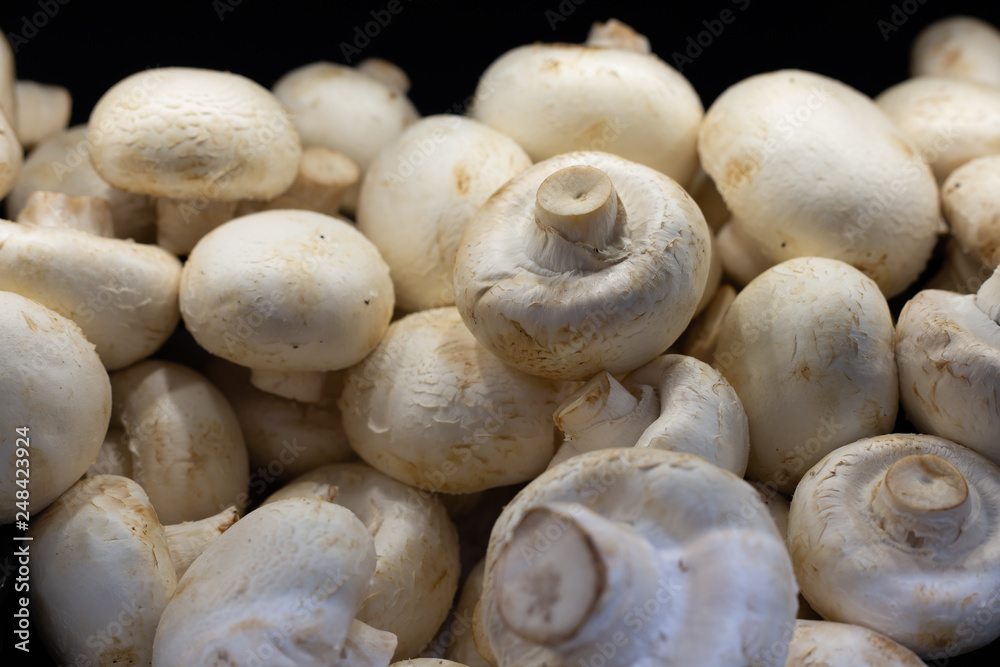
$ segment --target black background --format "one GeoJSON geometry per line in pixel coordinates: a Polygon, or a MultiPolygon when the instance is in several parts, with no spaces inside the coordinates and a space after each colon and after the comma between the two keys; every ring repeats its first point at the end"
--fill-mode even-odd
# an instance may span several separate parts
{"type": "MultiPolygon", "coordinates": [[[[262,0],[202,0],[198,2],[102,2],[95,0],[0,0],[0,26],[16,48],[18,77],[66,86],[74,96],[73,123],[83,123],[104,90],[133,72],[150,67],[175,65],[204,67],[238,72],[270,87],[281,75],[303,64],[321,60],[353,64],[366,57],[379,56],[400,64],[412,78],[411,98],[423,115],[453,111],[463,107],[483,70],[508,48],[535,41],[583,42],[592,21],[618,17],[649,37],[654,51],[670,64],[680,64],[707,107],[726,87],[753,74],[792,66],[829,75],[873,96],[908,76],[910,45],[922,27],[942,17],[963,12],[1000,25],[1000,3],[929,0],[801,3],[789,4],[756,0],[714,0],[707,2],[649,2],[590,0],[543,0],[539,2],[430,2],[426,0],[397,0],[395,15],[388,11],[390,0],[351,2],[266,2],[262,0]],[[726,9],[735,16],[729,25],[716,22],[726,9]],[[675,53],[693,58],[690,62],[675,61],[675,53]]],[[[9,580],[0,623],[0,664],[47,664],[36,629],[32,643],[32,663],[12,649],[9,580]]],[[[951,665],[997,664],[1000,648],[993,647],[947,662],[951,665]]],[[[2,534],[4,554],[10,537],[2,534]]]]}

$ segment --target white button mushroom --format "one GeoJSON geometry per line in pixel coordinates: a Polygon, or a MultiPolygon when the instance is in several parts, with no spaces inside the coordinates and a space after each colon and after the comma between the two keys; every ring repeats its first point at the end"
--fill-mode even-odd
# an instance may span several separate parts
{"type": "Polygon", "coordinates": [[[0,291],[0,425],[0,454],[6,462],[0,481],[0,523],[9,524],[40,512],[82,476],[97,457],[111,417],[111,389],[107,374],[93,346],[74,323],[42,305],[17,294],[0,291]]]}
{"type": "Polygon", "coordinates": [[[867,96],[833,79],[806,71],[784,70],[750,77],[727,89],[711,106],[699,131],[698,152],[705,171],[713,178],[735,219],[728,224],[743,227],[734,239],[724,240],[725,230],[719,236],[720,246],[734,242],[769,266],[799,256],[824,256],[845,261],[875,279],[888,298],[900,293],[922,273],[940,234],[945,229],[939,211],[938,190],[931,172],[917,154],[916,145],[867,96]]]}
{"type": "Polygon", "coordinates": [[[377,564],[373,539],[362,522],[350,511],[335,504],[311,498],[295,498],[269,504],[248,514],[208,547],[184,575],[161,617],[154,642],[153,663],[165,667],[208,667],[225,664],[312,667],[387,667],[396,645],[395,637],[355,620],[377,564]]]}
{"type": "Polygon", "coordinates": [[[704,112],[697,93],[684,76],[652,54],[624,48],[607,48],[599,33],[594,36],[599,45],[535,44],[514,48],[492,63],[479,80],[471,115],[517,141],[536,162],[564,153],[585,150],[607,151],[658,170],[686,186],[697,168],[696,143],[698,127],[704,112]]]}
{"type": "Polygon", "coordinates": [[[362,464],[326,465],[294,480],[268,498],[265,505],[282,499],[313,496],[324,487],[334,487],[336,494],[332,501],[350,510],[366,525],[374,540],[377,561],[372,583],[357,614],[357,619],[378,629],[395,634],[398,641],[394,658],[398,660],[415,655],[426,646],[447,616],[457,589],[460,564],[458,534],[441,501],[430,494],[418,494],[412,488],[362,464]]]}
{"type": "MultiPolygon", "coordinates": [[[[980,282],[1000,264],[1000,156],[991,155],[973,159],[953,171],[943,184],[941,193],[942,207],[957,246],[949,253],[947,261],[952,261],[958,252],[964,256],[961,262],[962,266],[974,267],[973,276],[985,269],[988,273],[980,278],[980,282]]],[[[955,286],[956,290],[965,293],[977,290],[980,284],[972,284],[967,280],[958,282],[955,286]]]]}
{"type": "Polygon", "coordinates": [[[458,251],[455,270],[456,305],[473,334],[490,352],[529,374],[562,379],[589,379],[603,369],[615,374],[632,370],[663,353],[687,327],[702,296],[709,274],[710,233],[702,215],[688,194],[675,182],[652,169],[606,153],[584,152],[564,154],[537,164],[512,179],[487,201],[469,224],[458,251]]]}
{"type": "Polygon", "coordinates": [[[248,467],[247,454],[236,416],[220,391],[201,375],[190,369],[171,362],[150,360],[112,374],[111,381],[114,396],[113,424],[122,427],[124,441],[128,447],[132,478],[143,486],[162,522],[169,523],[203,519],[230,505],[244,506],[248,488],[248,467]]]}
{"type": "Polygon", "coordinates": [[[1000,87],[1000,31],[987,22],[968,16],[953,16],[935,22],[924,28],[913,43],[911,51],[911,75],[915,77],[926,76],[947,76],[965,78],[1000,87]]]}
{"type": "Polygon", "coordinates": [[[408,311],[452,305],[454,301],[453,275],[456,253],[462,234],[479,207],[504,183],[531,165],[531,159],[512,139],[481,123],[464,117],[440,115],[421,119],[385,147],[368,169],[358,202],[357,219],[358,229],[373,241],[390,267],[394,283],[398,307],[408,311]]]}
{"type": "Polygon", "coordinates": [[[104,180],[123,190],[173,198],[206,198],[210,200],[229,201],[249,198],[268,199],[278,196],[292,184],[299,165],[301,146],[291,119],[272,94],[254,82],[236,74],[194,68],[163,68],[147,70],[127,77],[106,92],[93,109],[89,123],[92,142],[91,159],[104,180]]]}
{"type": "Polygon", "coordinates": [[[396,479],[419,488],[448,493],[468,493],[529,480],[541,472],[554,453],[555,431],[551,416],[563,395],[559,383],[525,374],[505,364],[480,345],[464,325],[455,307],[415,312],[393,323],[377,348],[363,362],[348,371],[340,404],[344,428],[354,450],[369,464],[396,479]]]}
{"type": "Polygon", "coordinates": [[[941,655],[954,656],[988,644],[1000,636],[1000,616],[993,611],[1000,597],[1000,539],[995,528],[1000,518],[1000,469],[978,454],[952,442],[932,436],[894,434],[860,440],[832,452],[812,468],[800,483],[791,502],[788,539],[797,578],[807,602],[827,620],[863,625],[893,639],[926,658],[941,655]]]}
{"type": "Polygon", "coordinates": [[[906,416],[920,431],[950,439],[971,449],[1000,464],[1000,349],[1000,270],[981,286],[977,294],[964,295],[940,290],[924,290],[915,295],[903,308],[899,315],[896,332],[896,357],[899,373],[900,397],[906,416]]]}
{"type": "Polygon", "coordinates": [[[68,90],[60,86],[43,84],[32,81],[17,80],[15,87],[16,118],[15,127],[20,143],[25,149],[29,149],[65,130],[70,122],[72,106],[72,99],[68,90]]]}
{"type": "Polygon", "coordinates": [[[789,650],[787,667],[925,667],[925,663],[913,652],[896,642],[867,628],[850,624],[812,620],[797,620],[789,650]]]}
{"type": "Polygon", "coordinates": [[[345,368],[362,360],[378,343],[388,327],[393,312],[394,294],[389,269],[373,244],[346,221],[310,211],[280,210],[257,213],[232,220],[202,237],[186,261],[181,278],[180,309],[186,326],[199,344],[213,354],[253,370],[252,381],[255,387],[290,398],[314,402],[320,399],[326,371],[345,368]]]}
{"type": "Polygon", "coordinates": [[[784,493],[791,493],[802,475],[829,451],[860,438],[889,432],[894,425],[898,406],[898,382],[893,350],[893,327],[888,304],[874,281],[841,261],[823,258],[805,257],[786,261],[760,275],[736,296],[723,321],[714,358],[716,367],[735,389],[748,416],[750,432],[750,454],[746,477],[771,484],[784,493]]]}
{"type": "Polygon", "coordinates": [[[789,637],[782,635],[783,627],[795,621],[796,587],[788,554],[771,518],[762,511],[738,525],[727,518],[758,495],[751,485],[692,454],[635,448],[604,450],[578,456],[550,470],[529,484],[504,510],[491,535],[480,614],[485,632],[500,667],[586,664],[598,654],[608,667],[631,667],[635,665],[783,665],[789,637]]]}

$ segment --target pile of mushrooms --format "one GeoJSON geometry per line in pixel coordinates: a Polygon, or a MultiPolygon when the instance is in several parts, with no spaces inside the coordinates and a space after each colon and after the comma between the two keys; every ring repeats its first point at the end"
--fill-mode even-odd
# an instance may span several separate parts
{"type": "Polygon", "coordinates": [[[376,58],[352,67],[321,61],[290,70],[269,88],[238,74],[197,68],[154,68],[127,77],[105,92],[85,124],[68,128],[72,98],[67,88],[17,80],[13,53],[0,32],[0,187],[9,220],[0,220],[0,427],[0,515],[31,549],[30,617],[46,649],[62,664],[185,666],[538,667],[917,665],[967,654],[1000,639],[1000,31],[976,18],[954,17],[929,26],[912,44],[912,76],[872,99],[820,73],[786,69],[737,81],[706,109],[685,76],[655,55],[647,38],[615,19],[595,25],[585,43],[519,45],[486,68],[467,113],[418,116],[403,69],[376,58]]]}

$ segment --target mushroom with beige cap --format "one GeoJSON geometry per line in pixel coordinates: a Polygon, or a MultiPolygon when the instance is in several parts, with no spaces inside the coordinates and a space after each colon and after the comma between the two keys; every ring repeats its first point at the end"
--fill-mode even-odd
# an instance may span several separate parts
{"type": "Polygon", "coordinates": [[[734,388],[746,412],[751,433],[747,478],[771,484],[782,493],[791,493],[802,475],[829,451],[863,437],[890,432],[896,420],[899,387],[893,351],[893,326],[888,304],[875,282],[853,267],[831,258],[803,257],[781,263],[761,274],[738,294],[724,317],[714,358],[716,367],[734,388]]]}
{"type": "Polygon", "coordinates": [[[536,162],[564,153],[585,150],[606,151],[657,170],[686,186],[697,169],[696,134],[704,112],[696,91],[683,75],[650,52],[648,41],[620,22],[610,22],[612,29],[597,24],[586,44],[533,44],[512,49],[493,62],[481,76],[471,111],[472,117],[502,132],[519,143],[536,162]]]}
{"type": "Polygon", "coordinates": [[[66,129],[71,118],[72,100],[69,90],[61,86],[43,84],[32,81],[18,80],[15,86],[16,117],[15,128],[21,145],[26,149],[30,149],[66,129]]]}
{"type": "Polygon", "coordinates": [[[239,514],[232,507],[203,522],[163,527],[144,490],[134,481],[114,475],[100,475],[76,483],[31,524],[32,603],[45,643],[54,657],[64,664],[137,665],[151,664],[154,637],[161,614],[188,566],[208,545],[234,524],[239,514]]]}
{"type": "Polygon", "coordinates": [[[973,451],[936,436],[893,434],[859,440],[828,454],[802,478],[790,505],[788,542],[802,594],[813,608],[827,620],[862,625],[883,634],[925,658],[966,653],[1000,637],[1000,617],[992,610],[1000,596],[1000,537],[995,529],[1000,517],[1000,468],[973,451]]]}
{"type": "Polygon", "coordinates": [[[992,25],[979,19],[967,16],[953,16],[932,23],[922,30],[912,45],[910,70],[913,77],[932,76],[946,76],[964,78],[1000,87],[1000,32],[992,25]]]}
{"type": "Polygon", "coordinates": [[[418,494],[410,487],[362,464],[336,464],[321,467],[294,480],[269,497],[263,505],[285,499],[315,495],[324,487],[333,487],[337,492],[331,501],[352,511],[371,532],[377,557],[375,574],[356,618],[373,627],[396,635],[398,642],[393,658],[398,660],[415,655],[426,646],[447,616],[457,589],[460,564],[458,534],[440,499],[430,494],[418,494]]]}
{"type": "Polygon", "coordinates": [[[358,201],[357,218],[358,229],[374,242],[391,269],[399,309],[410,311],[452,305],[455,299],[453,280],[455,258],[462,233],[478,209],[500,186],[531,165],[531,159],[513,140],[484,124],[459,116],[438,115],[420,119],[386,146],[369,167],[358,201]]]}
{"type": "Polygon", "coordinates": [[[896,359],[899,375],[900,399],[907,418],[921,431],[953,440],[1000,464],[1000,349],[1000,268],[975,293],[966,295],[940,290],[922,290],[906,303],[899,315],[896,330],[896,359]]]}
{"type": "Polygon", "coordinates": [[[939,211],[938,187],[931,172],[917,154],[917,145],[868,97],[838,81],[806,71],[784,70],[752,76],[728,88],[710,107],[699,130],[698,150],[703,168],[716,183],[733,217],[717,236],[725,268],[741,284],[764,268],[795,257],[820,256],[845,261],[873,277],[887,297],[896,296],[917,279],[931,256],[939,235],[946,230],[939,211]]]}
{"type": "Polygon", "coordinates": [[[180,308],[186,327],[201,346],[216,356],[252,369],[251,382],[260,389],[306,402],[316,402],[321,398],[326,371],[342,369],[360,361],[374,349],[388,328],[395,301],[389,269],[373,244],[345,220],[303,210],[271,210],[240,217],[213,230],[199,241],[185,263],[181,278],[180,308]]]}
{"type": "Polygon", "coordinates": [[[253,511],[214,541],[188,569],[162,614],[153,646],[153,663],[165,667],[206,667],[222,664],[294,665],[300,667],[385,667],[390,664],[397,640],[391,633],[378,631],[354,618],[367,593],[377,562],[372,537],[362,522],[346,508],[316,498],[294,498],[272,503],[253,511]]]}
{"type": "Polygon", "coordinates": [[[450,493],[468,493],[529,480],[542,471],[554,454],[556,434],[551,415],[565,392],[560,383],[528,375],[509,366],[488,351],[469,333],[455,307],[415,312],[393,323],[373,353],[347,372],[339,404],[345,431],[354,450],[370,465],[396,479],[422,489],[450,493]]]}
{"type": "Polygon", "coordinates": [[[560,155],[530,167],[503,186],[480,209],[467,228],[458,251],[455,269],[455,303],[473,334],[492,353],[526,373],[557,379],[589,379],[602,370],[616,374],[632,370],[663,353],[684,331],[701,300],[709,274],[710,232],[694,201],[677,183],[652,169],[607,153],[582,152],[560,155]]]}
{"type": "Polygon", "coordinates": [[[741,479],[693,455],[656,449],[604,449],[572,458],[535,479],[504,509],[491,534],[480,613],[485,636],[500,667],[567,666],[585,663],[605,644],[613,648],[604,655],[608,667],[629,667],[640,664],[681,665],[782,665],[789,638],[782,635],[783,626],[794,621],[796,586],[788,553],[770,517],[761,511],[738,525],[727,519],[758,492],[741,479]]]}
{"type": "Polygon", "coordinates": [[[0,436],[0,452],[7,463],[0,481],[0,523],[13,523],[20,509],[26,522],[28,514],[38,514],[83,475],[98,456],[111,416],[111,388],[107,373],[93,346],[75,323],[42,305],[18,294],[0,291],[0,423],[5,426],[0,436]],[[30,483],[30,504],[16,494],[30,483]]]}
{"type": "Polygon", "coordinates": [[[787,667],[925,667],[925,663],[913,652],[900,644],[870,629],[856,625],[816,620],[797,620],[789,647],[787,667]]]}

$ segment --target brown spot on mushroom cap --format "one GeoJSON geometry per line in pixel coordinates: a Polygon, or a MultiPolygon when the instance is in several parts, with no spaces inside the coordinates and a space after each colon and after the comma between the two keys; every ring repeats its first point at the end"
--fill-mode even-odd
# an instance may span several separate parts
{"type": "Polygon", "coordinates": [[[461,196],[467,194],[470,188],[470,184],[474,176],[474,172],[471,172],[466,164],[460,161],[455,164],[452,170],[456,189],[461,196]]]}

